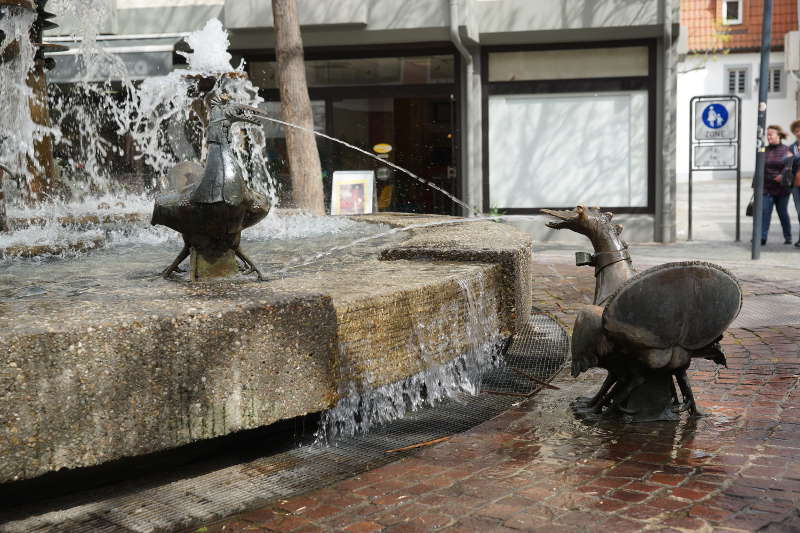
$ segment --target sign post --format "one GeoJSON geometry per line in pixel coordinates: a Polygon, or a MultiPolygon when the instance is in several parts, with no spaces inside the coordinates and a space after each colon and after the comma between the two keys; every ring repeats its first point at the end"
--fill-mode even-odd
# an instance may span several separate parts
{"type": "Polygon", "coordinates": [[[735,170],[737,183],[736,208],[736,242],[740,241],[741,191],[740,153],[741,107],[740,97],[733,95],[694,96],[690,102],[690,113],[692,125],[692,132],[690,138],[688,195],[688,240],[692,240],[693,192],[693,171],[735,170]]]}
{"type": "Polygon", "coordinates": [[[763,206],[763,193],[765,162],[765,140],[768,90],[769,68],[769,61],[771,37],[772,0],[765,0],[763,4],[762,31],[762,41],[760,59],[760,74],[757,127],[755,170],[752,186],[754,190],[753,228],[751,246],[751,259],[755,260],[760,259],[763,206]]]}

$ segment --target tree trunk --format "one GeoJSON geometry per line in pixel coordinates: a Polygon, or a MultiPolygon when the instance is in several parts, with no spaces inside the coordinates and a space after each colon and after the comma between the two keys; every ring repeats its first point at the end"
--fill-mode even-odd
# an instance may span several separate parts
{"type": "Polygon", "coordinates": [[[3,171],[4,170],[0,169],[0,233],[8,230],[7,220],[6,215],[6,206],[4,194],[4,178],[3,171]]]}
{"type": "MultiPolygon", "coordinates": [[[[272,6],[276,39],[276,51],[282,107],[282,119],[286,122],[313,130],[313,118],[306,80],[303,48],[295,0],[272,0],[272,6]]],[[[315,137],[312,133],[286,126],[285,130],[289,163],[292,178],[293,198],[297,208],[319,215],[324,215],[324,202],[321,166],[315,137]]]]}
{"type": "MultiPolygon", "coordinates": [[[[53,140],[51,134],[47,134],[34,142],[34,151],[38,164],[38,168],[32,161],[28,160],[28,170],[32,178],[28,184],[27,202],[37,203],[62,192],[54,159],[53,146],[53,140]]],[[[51,127],[48,105],[47,87],[43,60],[36,59],[34,68],[29,72],[26,82],[32,91],[32,95],[29,99],[29,107],[32,121],[36,124],[47,128],[51,127]]]]}

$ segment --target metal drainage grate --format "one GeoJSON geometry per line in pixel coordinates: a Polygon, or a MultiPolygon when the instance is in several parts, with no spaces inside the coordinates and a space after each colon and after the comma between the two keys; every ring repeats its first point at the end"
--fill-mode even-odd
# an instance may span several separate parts
{"type": "Polygon", "coordinates": [[[796,324],[800,324],[800,297],[787,294],[751,296],[745,298],[738,318],[732,323],[731,328],[748,328],[796,324]]]}
{"type": "Polygon", "coordinates": [[[566,333],[555,321],[543,314],[533,314],[527,328],[518,333],[505,355],[505,363],[483,377],[483,386],[505,394],[486,394],[467,396],[416,411],[402,419],[372,429],[368,434],[339,439],[331,446],[303,446],[269,456],[200,474],[194,469],[184,468],[182,472],[171,472],[169,477],[152,476],[15,510],[13,514],[0,514],[0,532],[68,532],[72,533],[164,531],[181,530],[217,520],[241,511],[324,487],[394,461],[413,453],[413,448],[403,449],[465,431],[504,412],[523,396],[529,396],[544,386],[536,381],[550,381],[563,366],[569,355],[569,343],[566,333]]]}
{"type": "Polygon", "coordinates": [[[569,342],[566,332],[551,318],[543,314],[533,314],[527,326],[515,336],[504,357],[503,364],[487,373],[483,376],[481,389],[488,393],[525,397],[531,396],[543,387],[565,364],[569,351],[569,342]]]}

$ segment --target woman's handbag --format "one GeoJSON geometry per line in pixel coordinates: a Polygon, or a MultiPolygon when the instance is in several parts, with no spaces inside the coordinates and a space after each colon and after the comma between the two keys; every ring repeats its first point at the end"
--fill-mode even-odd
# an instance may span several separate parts
{"type": "Polygon", "coordinates": [[[746,208],[746,213],[745,211],[746,216],[751,217],[753,216],[754,208],[754,196],[751,196],[751,198],[746,208]]]}
{"type": "Polygon", "coordinates": [[[785,166],[781,174],[781,183],[783,187],[787,190],[791,189],[794,184],[795,176],[792,170],[794,166],[790,163],[785,165],[785,166]]]}

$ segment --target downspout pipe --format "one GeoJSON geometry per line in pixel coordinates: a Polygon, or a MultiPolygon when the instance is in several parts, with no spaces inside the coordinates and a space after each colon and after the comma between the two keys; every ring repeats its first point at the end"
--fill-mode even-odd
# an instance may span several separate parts
{"type": "Polygon", "coordinates": [[[458,9],[460,0],[449,0],[450,14],[450,36],[451,40],[461,55],[464,59],[467,66],[471,67],[472,63],[472,56],[461,40],[459,29],[459,11],[458,9]]]}
{"type": "MultiPolygon", "coordinates": [[[[460,159],[462,191],[463,199],[469,204],[474,204],[468,193],[469,189],[468,183],[473,173],[471,162],[471,155],[472,150],[468,149],[468,145],[470,133],[470,95],[472,87],[474,70],[472,55],[462,41],[459,29],[459,6],[460,0],[449,0],[450,22],[450,39],[463,59],[465,67],[465,74],[463,78],[463,103],[460,107],[461,123],[460,159]]],[[[473,206],[480,210],[483,206],[473,206]]],[[[469,216],[470,212],[463,215],[469,216]]]]}

